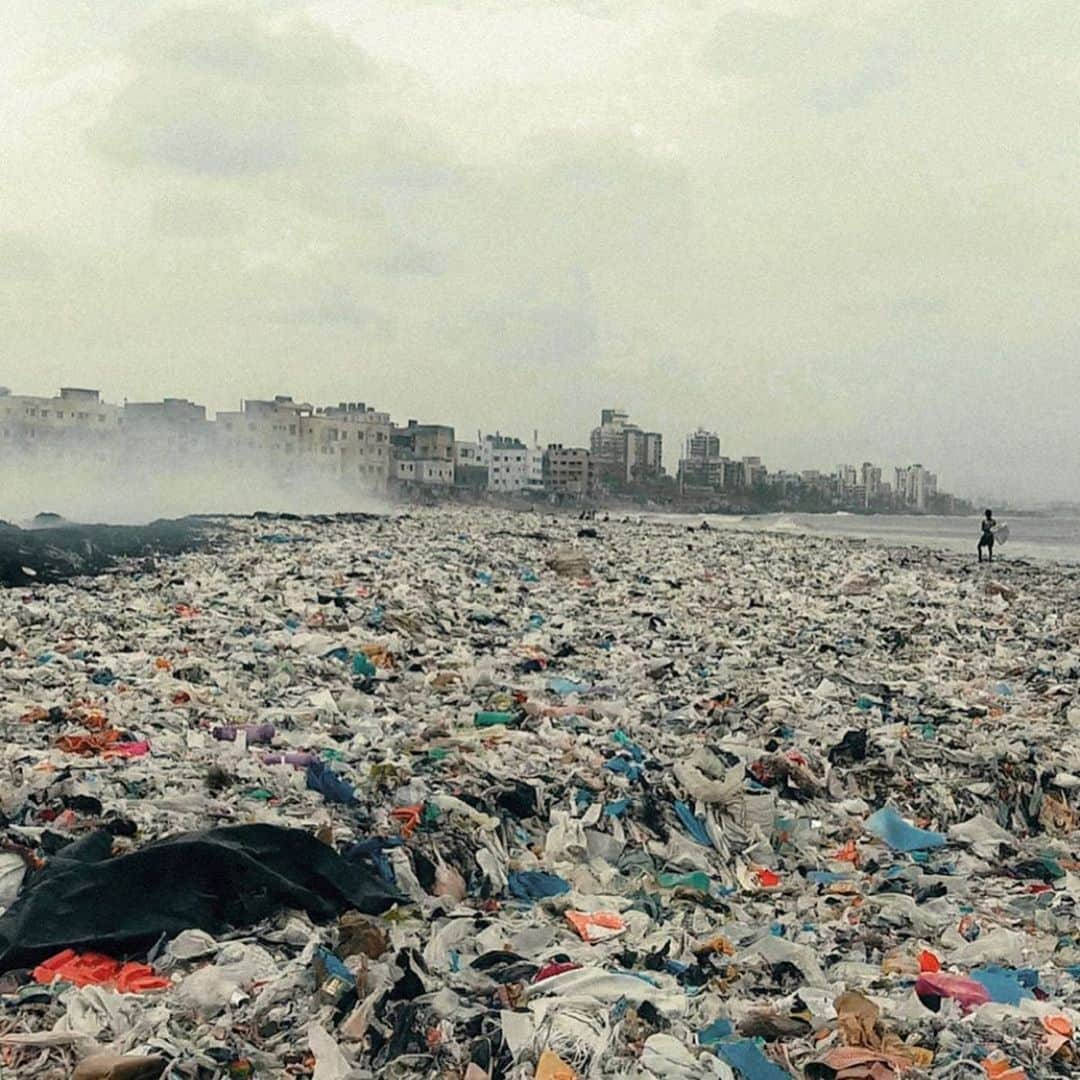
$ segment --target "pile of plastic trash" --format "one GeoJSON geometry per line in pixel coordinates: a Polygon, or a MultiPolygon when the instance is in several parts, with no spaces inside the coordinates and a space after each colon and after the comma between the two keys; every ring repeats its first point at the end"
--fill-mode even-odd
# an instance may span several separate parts
{"type": "Polygon", "coordinates": [[[1044,1077],[1077,1075],[1080,1014],[1080,795],[1080,570],[1001,561],[988,568],[929,551],[645,521],[602,521],[584,530],[572,518],[447,508],[382,519],[223,519],[214,546],[64,583],[0,591],[0,911],[0,1073],[47,1078],[441,1077],[468,1080],[595,1077],[732,1078],[1044,1077]]]}

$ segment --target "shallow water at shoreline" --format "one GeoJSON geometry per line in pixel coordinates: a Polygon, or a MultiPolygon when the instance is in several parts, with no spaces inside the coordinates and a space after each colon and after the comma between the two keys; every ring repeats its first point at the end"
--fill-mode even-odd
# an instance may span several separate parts
{"type": "MultiPolygon", "coordinates": [[[[711,527],[744,531],[762,531],[868,540],[891,546],[915,545],[975,557],[979,528],[978,516],[950,517],[923,515],[863,515],[838,513],[834,514],[774,514],[753,516],[645,514],[641,517],[675,524],[708,521],[711,527]]],[[[1010,518],[1002,513],[998,520],[1010,523],[1010,540],[996,549],[996,558],[1004,561],[1019,558],[1080,564],[1080,517],[1051,516],[1010,518]]]]}

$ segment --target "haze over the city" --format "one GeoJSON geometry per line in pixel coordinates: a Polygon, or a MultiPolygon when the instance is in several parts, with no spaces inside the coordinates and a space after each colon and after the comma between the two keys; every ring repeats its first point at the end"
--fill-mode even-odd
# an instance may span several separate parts
{"type": "Polygon", "coordinates": [[[623,405],[675,449],[699,423],[719,432],[726,454],[760,454],[777,468],[833,467],[839,461],[927,462],[955,492],[995,492],[1017,501],[1080,497],[1077,220],[1080,16],[1072,3],[750,2],[415,3],[410,0],[190,3],[161,0],[8,0],[0,44],[0,384],[43,395],[62,385],[98,386],[109,399],[187,396],[215,410],[279,392],[314,401],[364,400],[398,416],[582,443],[602,406],[623,405]]]}

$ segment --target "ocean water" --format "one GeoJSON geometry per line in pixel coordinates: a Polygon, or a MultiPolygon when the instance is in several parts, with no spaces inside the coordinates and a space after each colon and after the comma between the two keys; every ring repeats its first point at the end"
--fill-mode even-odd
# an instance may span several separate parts
{"type": "MultiPolygon", "coordinates": [[[[890,545],[915,545],[975,556],[980,533],[979,514],[968,517],[948,517],[913,515],[861,515],[839,513],[835,514],[776,514],[738,518],[719,515],[657,515],[667,521],[693,523],[705,520],[717,528],[774,531],[795,535],[800,534],[860,538],[890,545]]],[[[1009,523],[1009,542],[995,547],[995,560],[1014,558],[1080,564],[1080,516],[1010,516],[1003,512],[996,515],[999,524],[1009,523]]]]}

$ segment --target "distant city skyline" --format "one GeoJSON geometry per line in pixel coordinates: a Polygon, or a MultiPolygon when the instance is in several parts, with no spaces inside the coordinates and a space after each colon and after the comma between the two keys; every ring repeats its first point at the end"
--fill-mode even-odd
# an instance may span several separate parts
{"type": "MultiPolygon", "coordinates": [[[[1004,477],[996,486],[988,478],[978,479],[968,488],[956,481],[963,472],[927,452],[916,450],[908,455],[888,451],[857,453],[844,445],[839,434],[830,440],[839,450],[832,458],[816,456],[808,463],[786,447],[782,431],[771,430],[758,441],[719,434],[729,456],[739,458],[754,453],[769,460],[775,469],[797,472],[810,468],[830,470],[843,460],[856,465],[867,459],[887,463],[906,461],[918,462],[921,457],[933,463],[943,485],[978,502],[1005,503],[1018,507],[1058,503],[1080,505],[1080,489],[1074,497],[1059,494],[1035,495],[1032,490],[1014,492],[1004,477]]],[[[477,422],[475,404],[470,413],[472,420],[455,426],[460,432],[512,430],[522,437],[539,429],[544,444],[549,441],[589,448],[589,431],[595,424],[595,415],[607,407],[605,398],[597,397],[598,404],[581,428],[574,427],[566,420],[557,421],[551,428],[527,419],[517,427],[508,420],[490,422],[482,416],[477,422]]],[[[233,402],[201,393],[197,385],[189,394],[181,393],[154,396],[153,388],[146,395],[124,394],[122,383],[112,390],[100,387],[103,400],[123,401],[162,400],[166,397],[198,401],[210,416],[239,409],[245,399],[254,400],[280,392],[272,387],[267,395],[241,394],[233,402]]],[[[700,428],[718,427],[719,421],[714,417],[713,421],[703,420],[684,428],[669,431],[658,425],[665,447],[674,455],[689,433],[700,428]]],[[[409,403],[407,387],[400,387],[390,398],[404,402],[401,408],[385,408],[397,417],[425,412],[409,403]]],[[[36,378],[32,388],[19,391],[43,397],[55,392],[57,387],[40,387],[36,378]]],[[[21,383],[19,373],[8,371],[0,380],[0,384],[17,393],[11,382],[21,383]]],[[[647,404],[634,412],[647,424],[647,404]]],[[[341,395],[331,392],[324,400],[336,402],[341,395]]],[[[299,401],[311,399],[318,395],[295,395],[299,401]]],[[[79,380],[69,379],[63,385],[75,385],[79,380]]]]}
{"type": "Polygon", "coordinates": [[[477,442],[472,443],[451,416],[428,421],[397,417],[366,402],[346,401],[323,405],[282,393],[266,399],[242,397],[238,409],[213,410],[187,398],[167,395],[153,401],[109,400],[96,388],[64,387],[55,395],[28,395],[0,385],[0,451],[45,445],[33,436],[98,435],[123,431],[127,443],[167,436],[167,442],[187,450],[212,442],[220,451],[223,438],[238,447],[246,430],[248,446],[277,451],[284,435],[297,440],[297,448],[309,454],[323,444],[322,454],[349,452],[349,464],[342,457],[328,463],[335,471],[347,469],[384,488],[391,481],[441,485],[455,484],[456,470],[485,469],[484,487],[495,492],[511,493],[542,488],[554,475],[572,477],[570,485],[579,496],[596,487],[618,488],[670,477],[679,484],[724,491],[749,490],[765,483],[827,493],[839,504],[892,509],[907,505],[924,512],[933,508],[939,490],[937,474],[919,464],[889,468],[866,461],[823,469],[805,464],[794,470],[772,467],[759,455],[726,454],[720,433],[702,428],[687,433],[666,461],[662,433],[643,430],[626,408],[606,406],[586,439],[579,434],[561,442],[532,429],[532,440],[500,428],[477,429],[477,442]],[[368,452],[355,446],[356,437],[386,442],[386,453],[373,447],[368,452]],[[544,450],[560,451],[553,473],[544,450]],[[348,439],[360,422],[367,433],[348,439]],[[581,451],[587,456],[584,464],[573,456],[581,451]]]}
{"type": "MultiPolygon", "coordinates": [[[[891,470],[899,462],[919,463],[920,453],[914,453],[906,458],[898,454],[880,453],[875,457],[855,453],[842,447],[834,460],[816,458],[807,463],[789,452],[776,454],[756,449],[749,442],[745,447],[719,432],[723,454],[738,460],[751,454],[766,459],[774,471],[799,472],[815,469],[831,473],[840,461],[858,465],[867,460],[882,462],[891,470]]],[[[541,444],[556,443],[590,449],[590,432],[595,426],[595,416],[605,411],[629,412],[620,405],[615,407],[602,401],[590,420],[580,429],[573,428],[565,421],[550,430],[534,422],[527,422],[515,427],[507,421],[461,423],[451,422],[460,437],[472,432],[508,431],[521,439],[538,430],[541,444]]],[[[124,394],[122,385],[115,394],[97,386],[103,399],[121,405],[126,401],[134,403],[144,400],[160,402],[167,399],[195,401],[205,409],[208,417],[215,417],[220,413],[229,413],[241,408],[245,400],[272,399],[282,388],[272,389],[267,395],[251,394],[241,395],[231,404],[226,401],[213,402],[196,387],[192,395],[168,394],[138,398],[131,394],[124,394]]],[[[675,475],[679,454],[687,437],[694,431],[715,428],[718,422],[715,418],[711,424],[703,422],[676,432],[659,431],[665,450],[665,464],[669,473],[675,475]]],[[[934,462],[934,471],[941,479],[942,486],[978,501],[1015,502],[1004,487],[992,493],[975,487],[971,497],[964,488],[956,488],[949,468],[926,453],[920,456],[934,462]]],[[[406,403],[401,409],[383,408],[396,417],[414,416],[422,411],[409,403],[407,387],[394,396],[406,403]]],[[[46,396],[56,392],[57,387],[39,388],[36,381],[33,389],[21,389],[11,386],[11,380],[0,379],[0,387],[18,393],[46,396]]],[[[761,441],[763,448],[784,442],[782,434],[774,431],[761,441]]],[[[312,394],[293,394],[295,401],[314,403],[312,394]]],[[[644,412],[639,408],[634,414],[636,427],[639,416],[647,424],[647,404],[644,412]]],[[[325,401],[337,404],[340,396],[332,393],[325,401]]],[[[64,385],[76,385],[77,380],[69,379],[64,385]]],[[[1032,504],[1038,501],[1033,497],[1027,497],[1032,504]]],[[[424,422],[439,423],[435,418],[424,422]]]]}

